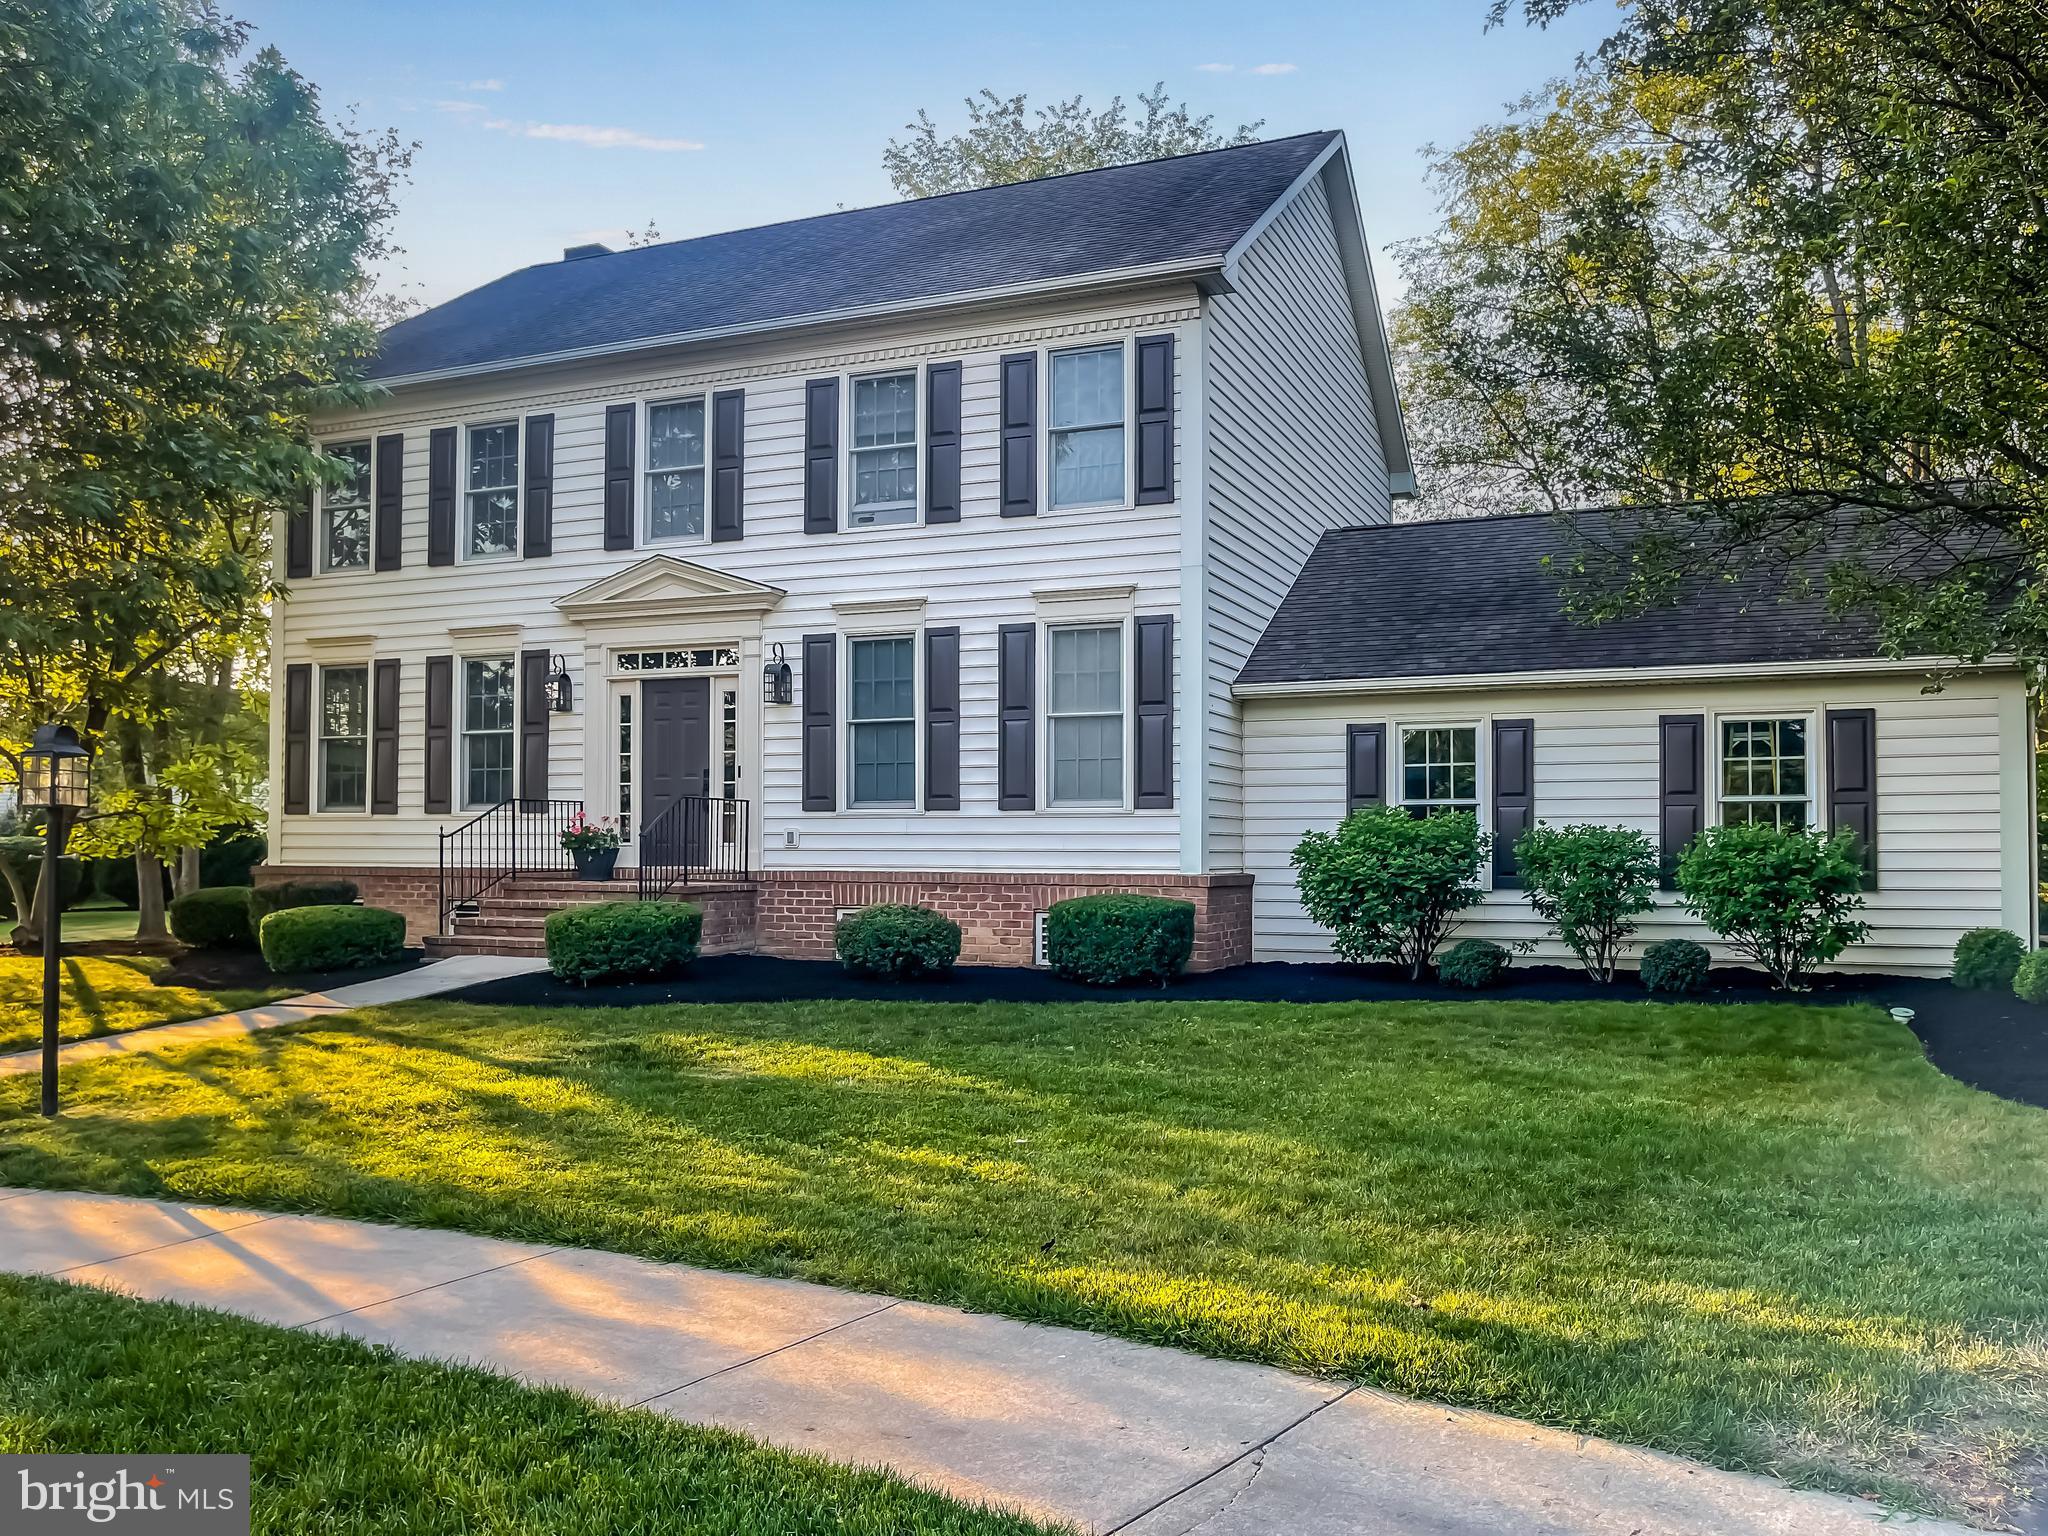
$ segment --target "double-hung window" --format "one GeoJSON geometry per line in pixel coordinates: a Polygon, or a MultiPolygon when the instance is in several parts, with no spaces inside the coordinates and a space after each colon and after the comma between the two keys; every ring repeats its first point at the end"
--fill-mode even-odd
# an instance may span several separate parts
{"type": "Polygon", "coordinates": [[[1400,735],[1400,801],[1414,816],[1427,816],[1461,810],[1477,811],[1477,727],[1469,725],[1403,726],[1400,735]]]}
{"type": "Polygon", "coordinates": [[[321,567],[326,572],[368,568],[370,560],[371,526],[371,445],[366,441],[329,446],[326,453],[347,471],[347,479],[339,486],[328,485],[322,490],[321,567]]]}
{"type": "Polygon", "coordinates": [[[1728,825],[1760,823],[1788,830],[1804,828],[1809,821],[1807,748],[1808,732],[1805,718],[1734,718],[1720,720],[1721,778],[1721,821],[1728,825]]]}
{"type": "Polygon", "coordinates": [[[1057,508],[1121,503],[1125,496],[1125,370],[1122,344],[1054,352],[1050,360],[1050,411],[1049,428],[1050,506],[1057,508]]]}
{"type": "Polygon", "coordinates": [[[915,642],[911,635],[852,639],[848,645],[850,805],[913,806],[916,802],[915,642]]]}
{"type": "Polygon", "coordinates": [[[917,521],[917,392],[915,371],[856,378],[852,381],[851,490],[849,521],[855,528],[917,521]]]}
{"type": "Polygon", "coordinates": [[[513,798],[515,701],[513,661],[510,657],[464,659],[462,695],[462,747],[465,806],[473,808],[489,807],[513,798]]]}
{"type": "Polygon", "coordinates": [[[367,773],[368,667],[360,666],[321,667],[319,723],[319,806],[322,811],[360,811],[366,807],[367,773]]]}
{"type": "Polygon", "coordinates": [[[483,558],[510,555],[516,551],[518,508],[518,424],[510,422],[470,427],[466,506],[467,541],[465,546],[468,558],[483,558]]]}
{"type": "Polygon", "coordinates": [[[1124,797],[1123,626],[1113,625],[1051,628],[1047,639],[1049,803],[1055,805],[1121,805],[1124,797]]]}
{"type": "Polygon", "coordinates": [[[705,472],[705,401],[699,398],[653,404],[648,407],[647,510],[646,541],[701,540],[705,534],[706,479],[705,472]]]}

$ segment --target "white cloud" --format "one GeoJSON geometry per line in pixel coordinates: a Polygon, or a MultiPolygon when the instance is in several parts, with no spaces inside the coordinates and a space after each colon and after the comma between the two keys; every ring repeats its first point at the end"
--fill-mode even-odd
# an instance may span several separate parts
{"type": "Polygon", "coordinates": [[[435,100],[433,105],[436,110],[446,113],[460,115],[479,113],[486,110],[483,104],[466,100],[452,99],[435,100]]]}
{"type": "Polygon", "coordinates": [[[485,126],[516,132],[530,138],[570,142],[601,149],[625,148],[662,152],[695,151],[705,148],[703,142],[679,138],[654,136],[629,129],[588,125],[539,123],[509,124],[491,119],[485,126]]]}
{"type": "Polygon", "coordinates": [[[1253,67],[1250,72],[1255,75],[1264,76],[1275,76],[1291,74],[1297,71],[1298,66],[1293,63],[1264,63],[1253,67]]]}
{"type": "Polygon", "coordinates": [[[458,85],[457,89],[475,92],[501,92],[505,88],[503,79],[493,78],[486,78],[466,82],[458,85]]]}
{"type": "Polygon", "coordinates": [[[1212,73],[1229,73],[1234,71],[1235,65],[1228,63],[1212,62],[1198,64],[1196,67],[1198,71],[1212,73]]]}

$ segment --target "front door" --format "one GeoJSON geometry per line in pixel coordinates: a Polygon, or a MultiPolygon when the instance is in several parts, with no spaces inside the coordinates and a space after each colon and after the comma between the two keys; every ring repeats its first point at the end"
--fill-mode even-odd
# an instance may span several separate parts
{"type": "Polygon", "coordinates": [[[707,862],[710,821],[710,679],[703,677],[648,678],[641,683],[643,730],[641,759],[644,787],[639,816],[639,859],[643,866],[698,866],[707,862]]]}

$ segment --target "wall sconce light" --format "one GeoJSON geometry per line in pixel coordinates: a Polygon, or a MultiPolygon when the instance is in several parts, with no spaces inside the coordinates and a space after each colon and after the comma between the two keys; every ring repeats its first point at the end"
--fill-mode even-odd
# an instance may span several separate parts
{"type": "Polygon", "coordinates": [[[565,657],[557,652],[550,657],[550,673],[547,685],[550,706],[553,712],[567,714],[573,711],[573,688],[565,657]]]}
{"type": "Polygon", "coordinates": [[[772,659],[765,664],[763,671],[763,702],[772,705],[787,705],[793,702],[793,675],[791,667],[784,658],[783,646],[778,642],[772,646],[772,659]]]}

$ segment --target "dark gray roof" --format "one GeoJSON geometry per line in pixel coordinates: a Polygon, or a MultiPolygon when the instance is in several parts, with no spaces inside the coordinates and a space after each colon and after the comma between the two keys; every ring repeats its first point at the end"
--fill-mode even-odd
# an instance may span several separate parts
{"type": "Polygon", "coordinates": [[[766,324],[881,304],[937,299],[984,289],[1224,256],[1338,136],[1321,132],[1252,145],[875,207],[522,269],[395,325],[384,333],[371,377],[398,378],[752,324],[766,324]]]}

